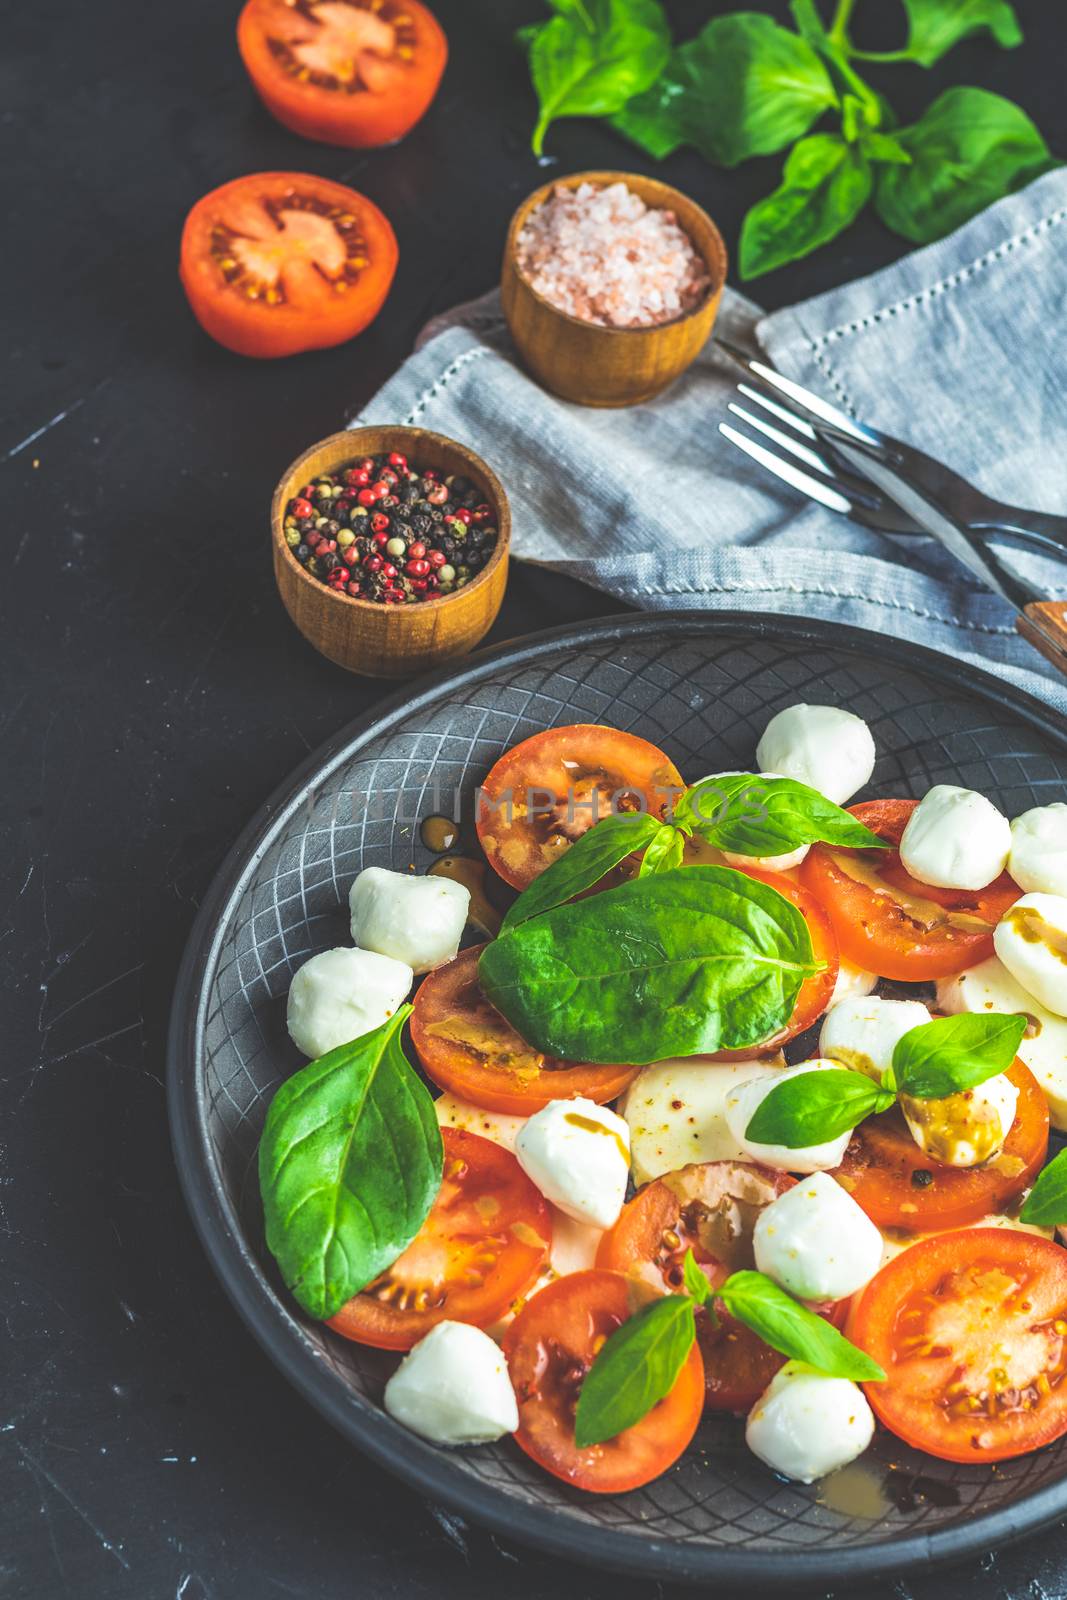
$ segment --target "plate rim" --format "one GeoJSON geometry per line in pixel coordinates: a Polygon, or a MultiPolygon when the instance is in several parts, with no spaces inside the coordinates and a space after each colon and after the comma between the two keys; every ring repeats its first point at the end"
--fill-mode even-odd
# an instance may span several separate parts
{"type": "Polygon", "coordinates": [[[620,1528],[591,1527],[454,1470],[448,1455],[401,1427],[363,1396],[341,1394],[336,1378],[293,1314],[278,1299],[247,1242],[229,1198],[212,1177],[207,1133],[199,1114],[196,1084],[205,990],[234,901],[282,823],[339,761],[439,695],[561,649],[664,632],[685,635],[737,633],[880,655],[900,666],[952,684],[1009,709],[1067,750],[1067,717],[988,670],[920,644],[821,619],[741,611],[674,611],[614,616],[545,630],[477,652],[464,662],[420,677],[346,724],[302,761],[257,809],[227,852],[208,887],[187,938],[175,986],[167,1033],[167,1106],[172,1148],[183,1198],[212,1268],[240,1317],[283,1376],[362,1453],[424,1495],[503,1537],[584,1564],[672,1582],[745,1581],[795,1588],[961,1560],[1044,1527],[1067,1510],[1067,1476],[1002,1508],[980,1513],[957,1525],[856,1546],[780,1552],[694,1545],[681,1540],[641,1538],[620,1528]]]}

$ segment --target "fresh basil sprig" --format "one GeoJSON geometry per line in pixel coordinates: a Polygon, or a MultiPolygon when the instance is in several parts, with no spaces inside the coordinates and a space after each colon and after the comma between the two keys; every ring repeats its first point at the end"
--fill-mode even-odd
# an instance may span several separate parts
{"type": "Polygon", "coordinates": [[[757,1108],[746,1128],[746,1138],[755,1143],[780,1145],[789,1148],[803,1148],[825,1143],[854,1128],[869,1115],[887,1110],[895,1103],[895,1094],[864,1074],[843,1067],[834,1071],[819,1070],[790,1077],[774,1087],[757,1108]]]}
{"type": "Polygon", "coordinates": [[[751,774],[728,774],[707,778],[684,792],[675,806],[674,824],[691,830],[715,848],[753,857],[782,855],[804,844],[822,842],[842,848],[887,849],[887,843],[848,812],[812,788],[792,779],[751,774]]]}
{"type": "Polygon", "coordinates": [[[796,1300],[761,1272],[741,1271],[734,1273],[714,1291],[689,1250],[683,1260],[684,1293],[657,1298],[640,1309],[609,1337],[582,1383],[575,1418],[575,1443],[582,1449],[612,1438],[635,1424],[672,1391],[696,1337],[695,1304],[704,1306],[706,1314],[714,1318],[713,1304],[717,1299],[728,1314],[751,1329],[772,1348],[791,1359],[804,1362],[824,1375],[864,1382],[885,1380],[884,1370],[826,1321],[796,1300]]]}
{"type": "Polygon", "coordinates": [[[662,823],[644,851],[638,873],[639,878],[654,873],[673,870],[682,866],[684,857],[686,833],[677,827],[662,823]]]}
{"type": "Polygon", "coordinates": [[[1019,1221],[1045,1227],[1054,1227],[1067,1224],[1067,1148],[1059,1152],[1040,1173],[1019,1213],[1019,1221]]]}
{"type": "Polygon", "coordinates": [[[803,980],[819,970],[806,921],[799,910],[768,884],[726,867],[691,866],[650,875],[522,921],[486,946],[479,960],[479,982],[486,995],[531,1046],[560,1058],[592,1062],[626,1061],[636,1063],[742,1047],[769,1036],[789,1019],[803,980]]]}
{"type": "Polygon", "coordinates": [[[561,905],[595,884],[630,855],[648,846],[665,831],[663,823],[649,812],[608,814],[582,834],[522,891],[503,919],[500,931],[505,932],[532,917],[561,905]]]}
{"type": "Polygon", "coordinates": [[[259,1174],[268,1245],[292,1294],[311,1317],[327,1320],[397,1258],[417,1234],[439,1191],[443,1161],[442,1141],[431,1097],[403,1055],[399,1034],[412,1006],[405,1005],[380,1027],[310,1063],[280,1086],[270,1106],[259,1148],[259,1174]]]}
{"type": "Polygon", "coordinates": [[[536,155],[542,152],[544,135],[552,121],[563,117],[612,115],[656,80],[668,57],[670,40],[669,29],[660,0],[547,0],[554,14],[545,24],[520,31],[520,42],[528,44],[531,75],[541,109],[531,144],[536,155]]]}

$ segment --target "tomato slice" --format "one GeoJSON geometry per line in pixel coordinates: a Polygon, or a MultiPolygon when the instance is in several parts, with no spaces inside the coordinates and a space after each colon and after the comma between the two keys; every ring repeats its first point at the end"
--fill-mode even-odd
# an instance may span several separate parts
{"type": "Polygon", "coordinates": [[[784,875],[753,868],[740,868],[748,875],[770,885],[799,909],[807,922],[816,961],[824,963],[822,970],[803,982],[792,1014],[787,1024],[765,1039],[738,1049],[718,1052],[706,1058],[712,1061],[732,1061],[749,1059],[755,1054],[774,1053],[791,1039],[811,1026],[828,1008],[836,985],[839,967],[838,944],[829,915],[816,897],[784,875]]]}
{"type": "Polygon", "coordinates": [[[670,1393],[632,1427],[602,1444],[579,1449],[574,1441],[574,1415],[581,1384],[604,1340],[645,1302],[621,1274],[594,1269],[570,1274],[547,1286],[529,1301],[505,1334],[503,1345],[519,1407],[520,1425],[515,1437],[520,1447],[545,1470],[582,1490],[613,1494],[636,1488],[661,1475],[684,1452],[700,1420],[703,1396],[702,1359],[695,1342],[670,1393]]]}
{"type": "Polygon", "coordinates": [[[261,173],[233,180],[204,196],[190,211],[182,233],[180,275],[193,312],[207,333],[227,348],[250,357],[273,358],[345,342],[363,330],[379,312],[392,282],[399,256],[395,235],[386,217],[373,203],[349,187],[300,173],[261,173]]]}
{"type": "MultiPolygon", "coordinates": [[[[683,1281],[683,1260],[689,1248],[714,1287],[724,1281],[731,1271],[754,1267],[752,1232],[759,1211],[796,1183],[788,1174],[741,1161],[691,1164],[649,1184],[625,1205],[617,1222],[604,1235],[597,1250],[597,1267],[617,1271],[660,1293],[680,1292],[683,1281]]],[[[786,1360],[751,1330],[717,1307],[717,1326],[701,1307],[697,1312],[698,1341],[703,1355],[706,1410],[744,1412],[752,1406],[786,1360]]],[[[840,1325],[848,1308],[848,1302],[815,1308],[840,1325]]]]}
{"type": "Polygon", "coordinates": [[[639,1070],[631,1065],[576,1064],[544,1055],[530,1047],[483,994],[477,981],[477,964],[483,945],[465,950],[452,961],[430,972],[418,990],[410,1023],[412,1040],[424,1069],[437,1085],[484,1109],[518,1115],[530,1115],[553,1100],[583,1096],[602,1104],[618,1096],[639,1070]]]}
{"type": "Polygon", "coordinates": [[[871,1405],[880,1420],[904,1441],[939,1458],[959,1462],[997,1462],[1032,1451],[1067,1433],[1067,1252],[1053,1241],[1015,1231],[990,1228],[943,1234],[914,1245],[881,1269],[856,1299],[849,1321],[848,1336],[882,1365],[888,1380],[864,1386],[871,1405]]]}
{"type": "Polygon", "coordinates": [[[378,146],[398,140],[424,115],[436,93],[448,56],[446,35],[431,12],[418,0],[247,0],[238,22],[237,37],[242,60],[267,110],[282,124],[308,139],[351,148],[378,146]]]}
{"type": "Polygon", "coordinates": [[[642,738],[600,725],[581,724],[549,729],[516,745],[494,764],[479,792],[477,834],[491,866],[508,883],[521,890],[565,851],[571,843],[613,808],[621,813],[646,810],[663,819],[685,786],[678,772],[663,752],[642,738]]]}
{"type": "MultiPolygon", "coordinates": [[[[1006,872],[981,891],[940,890],[921,883],[906,872],[897,849],[877,854],[835,850],[817,843],[799,869],[803,884],[828,910],[842,957],[863,969],[889,979],[918,982],[951,975],[988,958],[993,952],[993,929],[1010,907],[1022,892],[1006,872]]],[[[848,810],[892,846],[898,846],[917,801],[888,799],[859,803],[848,810]]]]}
{"type": "Polygon", "coordinates": [[[1019,1090],[1015,1119],[1000,1156],[974,1168],[954,1168],[932,1159],[917,1146],[898,1107],[866,1121],[855,1131],[840,1168],[833,1175],[878,1226],[920,1233],[963,1227],[999,1210],[1033,1182],[1047,1155],[1049,1131],[1049,1106],[1039,1083],[1018,1057],[1006,1075],[1019,1090]]]}
{"type": "Polygon", "coordinates": [[[511,1153],[490,1140],[462,1130],[443,1128],[444,1170],[440,1192],[420,1232],[392,1266],[329,1320],[329,1326],[354,1342],[392,1350],[410,1350],[436,1323],[449,1318],[483,1327],[496,1321],[535,1281],[548,1257],[552,1230],[548,1206],[511,1153]]]}

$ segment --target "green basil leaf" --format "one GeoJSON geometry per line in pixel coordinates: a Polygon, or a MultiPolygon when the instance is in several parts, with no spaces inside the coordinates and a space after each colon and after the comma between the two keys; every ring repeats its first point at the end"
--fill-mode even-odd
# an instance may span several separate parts
{"type": "Polygon", "coordinates": [[[508,910],[502,922],[502,931],[509,930],[527,919],[564,903],[596,883],[630,855],[655,841],[662,834],[672,831],[651,813],[638,812],[606,816],[578,837],[571,846],[532,881],[508,910]]]}
{"type": "Polygon", "coordinates": [[[882,165],[877,172],[876,207],[885,225],[915,243],[935,241],[964,223],[992,202],[1021,187],[1056,165],[1044,140],[1026,113],[1011,101],[978,88],[955,87],[939,96],[914,126],[898,130],[894,136],[911,158],[910,165],[882,165]]]}
{"type": "Polygon", "coordinates": [[[565,117],[611,115],[656,81],[667,60],[670,46],[669,28],[660,0],[551,0],[557,14],[539,28],[529,41],[529,66],[541,110],[532,141],[534,152],[541,155],[545,133],[552,121],[565,117]]]}
{"type": "Polygon", "coordinates": [[[906,56],[929,68],[960,41],[980,31],[988,31],[1002,48],[1013,48],[1022,42],[1022,31],[1012,5],[1005,0],[903,0],[910,22],[906,56]]]}
{"type": "Polygon", "coordinates": [[[637,879],[523,922],[486,946],[479,961],[479,980],[487,997],[533,1047],[564,1059],[592,1062],[646,1062],[747,1046],[775,1032],[790,1016],[803,979],[818,970],[807,925],[800,911],[768,884],[725,867],[690,866],[637,879]]]}
{"type": "Polygon", "coordinates": [[[822,1144],[853,1128],[868,1115],[888,1109],[895,1097],[865,1074],[843,1068],[834,1071],[819,1070],[790,1077],[775,1086],[759,1105],[746,1129],[746,1138],[758,1143],[779,1145],[794,1149],[822,1144]]]}
{"type": "Polygon", "coordinates": [[[779,189],[749,210],[742,225],[739,256],[741,279],[751,279],[805,255],[836,237],[862,210],[872,191],[871,169],[860,145],[851,145],[838,135],[817,134],[801,140],[788,155],[779,189]]]}
{"type": "Polygon", "coordinates": [[[1020,1221],[1040,1226],[1051,1227],[1067,1224],[1067,1149],[1063,1149],[1052,1159],[1039,1175],[1019,1213],[1020,1221]]]}
{"type": "Polygon", "coordinates": [[[843,848],[887,849],[886,843],[849,813],[812,788],[789,778],[769,778],[754,774],[731,774],[706,779],[685,792],[676,806],[675,817],[716,848],[754,857],[784,854],[801,845],[819,841],[843,848]]]}
{"type": "Polygon", "coordinates": [[[912,159],[909,153],[895,136],[869,129],[861,132],[860,141],[864,152],[870,161],[903,165],[909,165],[912,159]]]}
{"type": "Polygon", "coordinates": [[[575,1444],[581,1449],[609,1440],[638,1422],[672,1390],[695,1338],[694,1306],[689,1296],[671,1295],[655,1299],[621,1324],[605,1343],[581,1385],[575,1417],[575,1444]]]}
{"type": "Polygon", "coordinates": [[[1012,1014],[966,1014],[933,1019],[910,1030],[897,1041],[891,1061],[900,1093],[919,1099],[941,1099],[974,1087],[1010,1068],[1028,1024],[1027,1016],[1012,1014]]]}
{"type": "Polygon", "coordinates": [[[292,1294],[311,1317],[326,1320],[398,1258],[420,1229],[439,1191],[444,1151],[431,1096],[404,1057],[399,1034],[412,1006],[406,1004],[382,1026],[310,1063],[280,1086],[271,1103],[259,1148],[259,1174],[268,1245],[292,1294]]]}
{"type": "Polygon", "coordinates": [[[688,1248],[683,1259],[683,1278],[686,1291],[697,1304],[706,1305],[714,1296],[715,1291],[711,1287],[708,1279],[697,1263],[691,1248],[688,1248]]]}
{"type": "Polygon", "coordinates": [[[646,848],[640,866],[638,876],[643,877],[650,874],[679,868],[683,863],[685,844],[685,835],[679,828],[663,824],[646,848]]]}
{"type": "Polygon", "coordinates": [[[806,41],[758,12],[739,12],[710,21],[695,39],[674,49],[661,76],[645,93],[627,103],[612,120],[615,128],[656,158],[663,158],[682,145],[693,145],[712,163],[730,168],[751,157],[778,151],[802,135],[826,110],[837,104],[837,96],[825,65],[806,41]]]}
{"type": "Polygon", "coordinates": [[[827,1321],[808,1309],[762,1273],[746,1270],[733,1273],[717,1292],[728,1313],[751,1329],[772,1348],[791,1359],[805,1363],[826,1376],[842,1377],[859,1382],[885,1380],[885,1372],[870,1356],[852,1344],[827,1321]]]}

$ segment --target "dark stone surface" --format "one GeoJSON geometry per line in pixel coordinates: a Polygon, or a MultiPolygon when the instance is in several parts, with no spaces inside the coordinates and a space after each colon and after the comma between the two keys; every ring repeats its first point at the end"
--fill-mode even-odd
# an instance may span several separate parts
{"type": "MultiPolygon", "coordinates": [[[[653,1590],[504,1547],[366,1467],[284,1384],[239,1323],[205,1263],[182,1206],[168,1145],[162,1077],[165,1020],[176,965],[200,894],[246,817],[306,751],[385,692],[329,667],[290,628],[274,592],[267,551],[266,502],[281,465],[357,407],[402,359],[426,317],[491,285],[509,212],[542,175],[525,148],[533,102],[510,33],[538,4],[438,0],[454,56],[433,112],[399,148],[359,155],[305,144],[273,124],[250,93],[232,39],[235,6],[208,0],[153,5],[40,0],[8,11],[5,32],[7,408],[0,447],[5,455],[3,797],[7,842],[0,868],[5,1029],[0,1144],[0,1305],[4,1326],[0,1388],[0,1595],[38,1600],[266,1600],[267,1595],[570,1596],[624,1600],[653,1590]],[[387,209],[400,235],[401,267],[386,312],[356,345],[277,365],[247,363],[211,345],[189,316],[174,273],[181,217],[201,192],[243,171],[306,168],[356,185],[387,209]]],[[[898,101],[907,115],[954,77],[1018,97],[1063,147],[1063,10],[1032,0],[1020,6],[1029,42],[1012,55],[975,42],[934,73],[900,70],[898,101]]],[[[1067,1591],[1063,1536],[1058,1529],[964,1570],[881,1586],[876,1595],[1055,1597],[1067,1591]]],[[[893,259],[901,245],[870,219],[834,248],[757,286],[766,305],[786,303],[893,259]]],[[[609,610],[598,596],[528,570],[510,594],[493,639],[609,610]]],[[[716,214],[732,247],[743,208],[776,181],[773,160],[720,174],[687,155],[665,170],[716,214]]],[[[560,170],[642,163],[604,129],[572,122],[550,137],[560,170]]],[[[684,30],[718,9],[694,3],[673,8],[684,30]]],[[[890,7],[867,5],[884,43],[893,43],[890,7]]]]}

